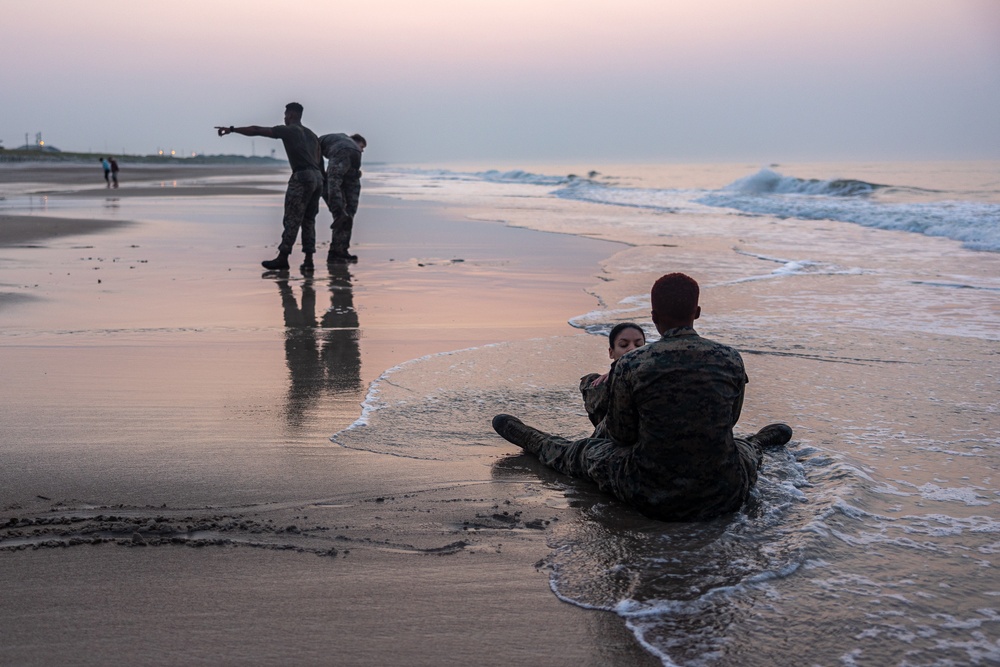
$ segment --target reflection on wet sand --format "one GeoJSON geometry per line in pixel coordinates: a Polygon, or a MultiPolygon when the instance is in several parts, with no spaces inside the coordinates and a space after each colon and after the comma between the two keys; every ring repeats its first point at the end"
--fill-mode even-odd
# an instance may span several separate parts
{"type": "Polygon", "coordinates": [[[285,413],[289,426],[300,427],[305,425],[308,412],[319,404],[321,398],[347,394],[353,397],[361,388],[361,361],[358,338],[359,321],[353,302],[352,276],[345,265],[331,265],[327,286],[330,294],[330,306],[319,320],[316,315],[316,291],[312,277],[307,277],[301,285],[301,304],[297,299],[287,272],[276,277],[281,300],[285,327],[285,346],[286,362],[290,372],[290,382],[285,413]]]}

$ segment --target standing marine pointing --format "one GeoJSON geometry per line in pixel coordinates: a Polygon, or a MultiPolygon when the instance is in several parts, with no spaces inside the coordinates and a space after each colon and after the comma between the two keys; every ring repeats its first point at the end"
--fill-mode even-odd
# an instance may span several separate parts
{"type": "Polygon", "coordinates": [[[314,270],[313,255],[315,251],[315,220],[323,187],[323,160],[318,137],[301,123],[303,108],[301,104],[293,102],[285,106],[284,125],[270,127],[256,126],[233,127],[216,126],[219,137],[235,132],[245,136],[263,136],[282,140],[293,173],[289,180],[284,203],[283,231],[278,255],[275,259],[262,262],[263,267],[270,270],[285,270],[289,268],[288,257],[292,250],[300,228],[302,249],[306,257],[300,268],[304,272],[314,270]]]}

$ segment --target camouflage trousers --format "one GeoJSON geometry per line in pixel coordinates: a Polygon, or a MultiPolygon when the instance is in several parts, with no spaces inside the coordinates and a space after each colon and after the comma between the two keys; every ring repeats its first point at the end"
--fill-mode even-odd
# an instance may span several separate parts
{"type": "Polygon", "coordinates": [[[361,188],[361,170],[351,167],[349,155],[339,154],[329,159],[326,178],[326,186],[322,195],[333,217],[332,229],[331,252],[338,253],[346,253],[349,247],[353,228],[353,220],[358,208],[361,188]]]}
{"type": "Polygon", "coordinates": [[[289,180],[285,195],[284,204],[283,231],[279,251],[287,254],[291,253],[300,229],[302,249],[304,253],[314,253],[316,245],[315,222],[323,185],[322,173],[317,170],[305,170],[293,173],[289,180]]]}
{"type": "Polygon", "coordinates": [[[520,441],[515,443],[529,453],[536,455],[543,464],[565,475],[591,481],[602,490],[635,507],[648,516],[667,521],[686,521],[707,519],[740,508],[757,479],[757,473],[763,462],[763,451],[755,442],[741,438],[735,438],[739,461],[744,473],[745,486],[732,498],[723,499],[720,504],[699,499],[693,502],[663,492],[640,478],[635,460],[635,448],[620,445],[606,437],[599,437],[603,429],[597,428],[594,436],[573,441],[525,425],[520,433],[520,441]]]}

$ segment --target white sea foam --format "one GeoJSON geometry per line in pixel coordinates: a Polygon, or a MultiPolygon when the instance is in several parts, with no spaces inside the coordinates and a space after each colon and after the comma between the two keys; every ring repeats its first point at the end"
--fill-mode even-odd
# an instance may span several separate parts
{"type": "Polygon", "coordinates": [[[704,212],[704,207],[694,203],[694,199],[704,191],[615,187],[591,181],[582,180],[571,182],[551,194],[561,198],[610,205],[649,209],[664,213],[693,213],[704,212]]]}
{"type": "Polygon", "coordinates": [[[698,201],[706,205],[732,209],[740,212],[808,220],[829,220],[853,223],[868,227],[912,232],[948,238],[962,242],[968,249],[1000,252],[1000,205],[976,202],[947,201],[931,203],[882,203],[867,199],[793,194],[789,195],[762,195],[720,191],[701,196],[698,201]]]}
{"type": "Polygon", "coordinates": [[[502,183],[519,183],[550,186],[557,185],[563,185],[576,181],[580,178],[576,175],[558,176],[550,176],[533,173],[521,170],[500,171],[498,170],[489,170],[477,173],[474,175],[486,181],[502,183]]]}
{"type": "Polygon", "coordinates": [[[992,505],[992,502],[983,498],[976,489],[968,487],[952,488],[944,488],[934,484],[929,483],[920,487],[919,490],[922,497],[929,500],[948,501],[957,501],[969,506],[985,506],[992,505]]]}
{"type": "MultiPolygon", "coordinates": [[[[650,306],[649,295],[634,295],[622,299],[615,307],[592,311],[572,318],[567,322],[570,326],[598,335],[607,335],[616,322],[636,319],[640,320],[638,324],[643,325],[642,320],[648,318],[650,306]]],[[[648,342],[660,338],[650,323],[643,327],[648,342]]]]}
{"type": "Polygon", "coordinates": [[[522,170],[466,172],[452,172],[445,170],[418,170],[419,175],[438,180],[477,180],[495,183],[512,183],[557,188],[549,194],[560,198],[616,206],[642,208],[670,214],[704,214],[708,208],[732,210],[741,214],[764,215],[785,219],[824,220],[846,222],[874,228],[905,231],[953,239],[974,250],[1000,252],[1000,203],[957,199],[952,195],[896,185],[883,185],[850,178],[806,179],[788,176],[766,168],[717,189],[623,187],[612,177],[540,174],[522,170]],[[922,199],[938,194],[940,198],[934,201],[879,201],[878,194],[883,191],[896,193],[919,192],[922,199]]]}
{"type": "Polygon", "coordinates": [[[902,524],[905,532],[924,534],[936,537],[956,535],[966,532],[984,535],[1000,533],[1000,522],[990,517],[985,516],[955,517],[943,514],[928,514],[930,515],[911,516],[905,517],[906,522],[902,524]]]}
{"type": "Polygon", "coordinates": [[[766,167],[756,173],[738,180],[723,188],[724,191],[751,194],[801,194],[843,196],[869,195],[884,186],[851,179],[837,179],[827,180],[787,177],[766,167]]]}
{"type": "MultiPolygon", "coordinates": [[[[353,423],[342,429],[339,433],[347,432],[368,425],[372,413],[385,407],[380,399],[381,389],[384,384],[390,381],[391,376],[411,366],[434,358],[443,357],[459,354],[477,349],[499,346],[503,343],[495,343],[478,347],[474,347],[432,354],[409,360],[385,370],[382,374],[371,383],[361,406],[361,414],[353,423]]],[[[336,433],[329,440],[336,442],[336,433]]]]}
{"type": "Polygon", "coordinates": [[[745,251],[737,247],[734,251],[740,254],[775,263],[780,265],[769,273],[741,278],[731,281],[725,284],[734,284],[746,282],[804,275],[860,275],[866,273],[864,269],[842,267],[831,263],[815,260],[778,258],[745,251]]]}

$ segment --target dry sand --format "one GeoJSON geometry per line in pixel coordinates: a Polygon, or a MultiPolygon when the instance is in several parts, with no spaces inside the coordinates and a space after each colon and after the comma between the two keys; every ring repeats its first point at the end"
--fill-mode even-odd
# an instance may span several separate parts
{"type": "MultiPolygon", "coordinates": [[[[557,665],[655,664],[614,614],[586,611],[560,602],[548,588],[546,530],[574,515],[561,493],[536,490],[547,473],[482,429],[491,453],[471,462],[421,461],[335,447],[326,436],[356,419],[365,387],[386,368],[424,354],[537,335],[570,334],[564,319],[595,306],[584,290],[608,244],[450,219],[446,212],[364,195],[359,221],[362,261],[346,270],[319,273],[313,280],[262,278],[257,262],[272,252],[280,215],[280,195],[259,196],[263,230],[241,229],[248,240],[219,245],[216,226],[185,227],[182,201],[175,224],[132,223],[125,203],[97,223],[61,208],[0,218],[0,364],[4,369],[0,486],[0,664],[134,664],[557,665]],[[323,350],[338,350],[334,359],[316,349],[319,319],[327,323],[323,350]],[[191,236],[175,239],[176,224],[191,236]]],[[[0,170],[0,182],[38,183],[51,194],[79,183],[66,169],[0,170]]],[[[159,186],[125,187],[111,194],[99,187],[70,197],[162,197],[159,186]]],[[[191,185],[208,203],[245,185],[191,185]]],[[[187,181],[191,171],[154,176],[187,181]]]]}

